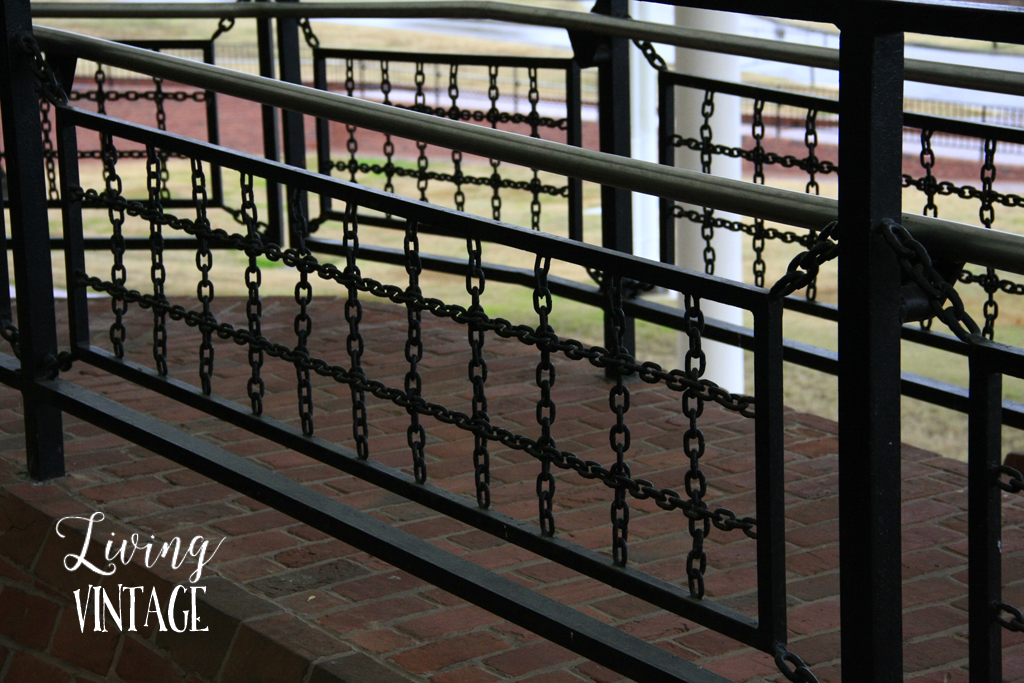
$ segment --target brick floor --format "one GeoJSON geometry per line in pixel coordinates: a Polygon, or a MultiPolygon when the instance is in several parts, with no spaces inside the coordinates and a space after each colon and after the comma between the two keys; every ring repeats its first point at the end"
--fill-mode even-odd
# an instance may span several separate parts
{"type": "MultiPolygon", "coordinates": [[[[65,416],[68,476],[46,485],[147,535],[229,537],[208,569],[278,606],[314,638],[307,657],[318,657],[334,643],[397,673],[436,683],[507,681],[619,681],[619,676],[361,552],[142,449],[65,416]]],[[[307,458],[80,364],[62,376],[150,413],[417,536],[737,681],[781,680],[770,658],[685,620],[307,458]]],[[[924,683],[966,681],[966,472],[963,464],[904,446],[904,625],[906,678],[924,683]]],[[[824,681],[838,681],[838,572],[835,423],[810,415],[786,414],[786,496],[790,645],[824,681]]],[[[559,447],[585,458],[610,463],[608,384],[594,367],[557,358],[555,437],[559,447]]],[[[633,474],[661,486],[682,487],[681,415],[677,396],[661,387],[634,384],[627,422],[634,432],[629,457],[633,474]]],[[[701,420],[709,447],[702,466],[709,479],[709,503],[753,515],[749,420],[708,405],[701,420]]],[[[535,435],[535,350],[488,335],[485,350],[490,372],[486,383],[493,422],[535,435]]],[[[685,585],[685,554],[690,545],[685,520],[646,502],[631,501],[630,562],[657,577],[685,585]]],[[[428,399],[467,411],[471,394],[465,371],[469,355],[464,327],[424,316],[424,392],[428,399]]],[[[560,471],[554,501],[559,536],[604,553],[610,551],[609,490],[560,471]]],[[[708,541],[707,596],[742,612],[755,613],[754,543],[740,533],[713,531],[708,541]]],[[[369,376],[400,387],[404,373],[405,309],[367,301],[362,329],[367,341],[364,368],[369,376]]],[[[425,418],[429,480],[456,493],[473,495],[472,436],[425,418]]],[[[521,519],[535,520],[537,463],[522,453],[492,445],[492,499],[495,509],[521,519]]],[[[368,397],[371,458],[411,472],[403,410],[368,397]]],[[[322,378],[313,378],[316,434],[352,447],[350,389],[322,378]]],[[[1004,506],[1004,600],[1024,605],[1024,498],[1007,496],[1004,506]]],[[[313,304],[312,354],[347,366],[343,301],[318,297],[313,304]]],[[[297,426],[295,369],[269,358],[262,371],[267,384],[266,413],[297,426]]],[[[216,348],[214,391],[245,404],[246,350],[221,341],[216,348]]],[[[0,389],[0,458],[24,469],[24,445],[19,394],[0,389]]],[[[196,382],[199,334],[179,323],[170,323],[169,360],[173,377],[196,382]]],[[[293,345],[294,302],[270,298],[264,305],[264,333],[273,340],[293,345]]],[[[128,317],[127,357],[151,366],[151,314],[133,308],[128,317]]],[[[1003,632],[1007,681],[1024,681],[1024,635],[1003,632]]],[[[284,638],[290,627],[268,618],[245,632],[249,648],[284,638]]],[[[109,303],[91,301],[94,344],[108,348],[109,303]]],[[[214,303],[221,320],[244,325],[242,301],[223,299],[214,303]]],[[[35,597],[5,590],[0,596],[0,609],[28,609],[35,597]]],[[[7,634],[0,623],[0,657],[7,637],[23,644],[45,637],[30,630],[7,634]]],[[[23,677],[42,664],[22,653],[7,668],[23,677]]],[[[121,654],[120,667],[149,656],[147,648],[132,640],[133,651],[121,654]]],[[[35,550],[24,550],[25,566],[35,550]]]]}

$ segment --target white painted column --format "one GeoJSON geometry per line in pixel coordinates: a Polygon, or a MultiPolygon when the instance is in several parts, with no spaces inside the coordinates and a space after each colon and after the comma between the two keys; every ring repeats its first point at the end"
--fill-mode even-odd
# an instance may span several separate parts
{"type": "MultiPolygon", "coordinates": [[[[707,357],[707,367],[704,377],[733,392],[745,392],[743,350],[713,341],[704,341],[702,345],[707,357]]],[[[680,48],[676,49],[675,71],[729,81],[740,81],[739,60],[735,57],[680,48]]],[[[740,146],[742,124],[739,98],[719,95],[715,99],[715,109],[711,122],[713,143],[731,146],[740,146]]],[[[723,229],[715,231],[712,244],[716,254],[714,275],[742,282],[742,251],[744,235],[723,229]]],[[[705,269],[703,253],[705,246],[699,225],[684,219],[677,221],[677,263],[683,267],[703,273],[705,269]]],[[[701,109],[704,93],[693,89],[676,88],[676,132],[686,137],[699,138],[699,130],[703,120],[701,109]]],[[[737,24],[735,15],[714,11],[677,7],[675,15],[676,25],[734,34],[737,24]]],[[[703,300],[700,305],[705,316],[736,324],[743,324],[742,310],[703,300]]],[[[712,162],[712,172],[717,176],[740,179],[742,169],[741,160],[716,155],[712,162]]],[[[700,153],[687,149],[676,149],[676,166],[701,172],[700,153]]],[[[678,342],[680,368],[689,343],[686,334],[680,334],[678,342]]],[[[716,212],[717,217],[736,219],[735,215],[716,212]]],[[[703,207],[686,207],[701,211],[703,207]]],[[[681,296],[677,304],[683,305],[681,296]]]]}
{"type": "MultiPolygon", "coordinates": [[[[630,51],[630,94],[631,152],[633,158],[658,163],[657,71],[649,64],[639,49],[632,45],[630,51]]],[[[659,199],[650,195],[632,193],[633,249],[635,255],[659,261],[659,199]]],[[[657,22],[671,25],[674,21],[674,7],[667,5],[629,0],[629,15],[638,21],[657,22]]],[[[657,46],[661,55],[671,62],[671,47],[657,46]]]]}

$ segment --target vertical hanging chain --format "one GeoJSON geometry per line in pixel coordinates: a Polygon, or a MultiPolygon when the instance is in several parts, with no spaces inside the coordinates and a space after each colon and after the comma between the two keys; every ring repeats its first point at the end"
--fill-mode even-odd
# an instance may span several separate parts
{"type": "MultiPolygon", "coordinates": [[[[258,264],[257,255],[262,244],[258,229],[257,209],[253,191],[253,176],[247,173],[240,173],[241,200],[241,213],[242,221],[247,228],[246,251],[249,261],[245,274],[245,281],[248,291],[246,310],[249,333],[256,338],[261,337],[262,304],[259,293],[262,275],[258,264]]],[[[251,343],[248,352],[248,360],[251,370],[251,376],[247,384],[247,390],[253,414],[258,416],[262,414],[265,383],[261,376],[261,369],[264,362],[264,353],[262,347],[251,343]]]]}
{"type": "MultiPolygon", "coordinates": [[[[816,179],[816,175],[819,162],[815,152],[818,144],[818,138],[816,126],[817,110],[809,109],[805,121],[805,144],[808,150],[806,161],[809,178],[805,188],[806,193],[820,195],[820,186],[816,179]]],[[[815,301],[817,292],[817,275],[806,286],[805,294],[808,301],[815,301]]],[[[816,238],[816,231],[812,229],[808,237],[812,240],[816,238]]]]}
{"type": "Polygon", "coordinates": [[[47,182],[48,199],[52,201],[59,201],[60,197],[57,180],[56,165],[56,154],[54,148],[52,133],[52,125],[50,114],[52,106],[50,102],[44,98],[40,98],[40,106],[42,137],[44,156],[45,171],[47,182]]]}
{"type": "MultiPolygon", "coordinates": [[[[937,180],[932,171],[935,161],[935,156],[931,144],[933,131],[921,129],[921,146],[920,161],[926,175],[922,180],[922,188],[926,195],[926,203],[923,210],[923,215],[937,217],[937,205],[933,202],[937,192],[937,180]]],[[[927,318],[919,323],[922,330],[930,330],[933,318],[927,318]]]]}
{"type": "MultiPolygon", "coordinates": [[[[500,95],[498,85],[498,76],[499,70],[497,65],[492,65],[488,67],[489,80],[488,95],[491,105],[486,117],[491,124],[492,129],[496,129],[500,116],[497,104],[500,95]]],[[[490,181],[493,190],[493,194],[491,199],[492,211],[493,220],[500,220],[502,203],[500,195],[501,176],[498,171],[501,162],[496,159],[489,159],[492,170],[490,181]]]]}
{"type": "MultiPolygon", "coordinates": [[[[765,129],[763,117],[764,100],[755,100],[753,107],[752,135],[755,145],[751,155],[754,167],[753,176],[753,183],[765,185],[764,166],[765,151],[762,143],[765,135],[765,129]]],[[[755,255],[753,266],[754,285],[758,287],[764,287],[766,266],[763,256],[765,245],[765,234],[764,219],[756,218],[754,222],[754,232],[752,240],[752,244],[755,255]]]]}
{"type": "MultiPolygon", "coordinates": [[[[453,150],[451,156],[454,168],[453,173],[453,180],[455,187],[454,201],[456,210],[463,211],[465,204],[465,195],[462,189],[464,177],[461,167],[462,153],[457,150],[453,150]]],[[[458,83],[458,64],[452,64],[450,68],[448,93],[451,100],[451,104],[448,115],[454,120],[459,120],[460,116],[458,105],[459,90],[458,83]]]]}
{"type": "MultiPolygon", "coordinates": [[[[472,416],[474,420],[489,421],[488,406],[484,388],[487,377],[488,367],[486,361],[483,357],[484,332],[475,322],[469,322],[468,339],[471,350],[471,359],[468,365],[468,376],[473,386],[472,407],[472,416]]],[[[478,314],[483,315],[484,310],[480,302],[486,280],[482,267],[481,244],[478,239],[467,239],[468,267],[466,278],[466,290],[471,295],[472,303],[468,310],[470,315],[478,314]]],[[[486,437],[475,433],[473,459],[477,500],[479,507],[486,508],[490,506],[490,492],[489,451],[486,437]]]]}
{"type": "MultiPolygon", "coordinates": [[[[695,509],[704,509],[708,506],[703,499],[707,490],[706,478],[700,467],[699,462],[705,450],[705,436],[696,423],[703,412],[704,402],[694,390],[688,389],[682,396],[682,412],[689,421],[689,426],[683,437],[683,448],[690,461],[690,467],[685,476],[685,490],[695,509]]],[[[686,332],[689,339],[689,348],[685,356],[684,372],[687,378],[696,382],[706,371],[706,357],[701,345],[704,323],[699,298],[686,293],[684,297],[686,332]]],[[[693,597],[699,599],[704,595],[704,575],[708,559],[704,550],[704,541],[710,531],[710,522],[704,517],[698,526],[698,517],[688,517],[692,546],[687,556],[686,566],[689,589],[693,597]]]]}
{"type": "MultiPolygon", "coordinates": [[[[197,298],[202,305],[203,319],[211,323],[213,319],[210,306],[214,296],[214,286],[209,276],[213,261],[208,239],[204,236],[210,225],[206,210],[207,206],[207,195],[205,183],[205,175],[201,161],[193,158],[191,162],[192,195],[196,211],[195,226],[201,230],[197,234],[196,265],[202,276],[197,286],[197,298]]],[[[201,332],[199,371],[202,392],[206,395],[210,395],[212,391],[212,378],[214,359],[214,348],[212,342],[212,328],[202,327],[201,332]]]]}
{"type": "MultiPolygon", "coordinates": [[[[312,289],[306,268],[298,268],[300,276],[294,290],[294,297],[299,309],[294,321],[294,329],[297,339],[296,352],[308,357],[308,341],[312,328],[312,321],[307,309],[312,299],[312,289]]],[[[296,361],[295,365],[297,385],[298,411],[302,431],[305,436],[312,436],[314,432],[312,390],[309,368],[296,361]]],[[[289,204],[294,226],[295,248],[301,258],[312,256],[305,241],[309,234],[309,225],[302,208],[301,193],[299,187],[293,187],[289,204]]]]}
{"type": "Polygon", "coordinates": [[[306,44],[312,49],[316,49],[320,47],[320,43],[319,39],[314,32],[308,17],[305,17],[300,19],[298,23],[304,37],[306,44]]]}
{"type": "MultiPolygon", "coordinates": [[[[348,286],[348,296],[345,304],[344,315],[349,327],[346,345],[351,364],[351,373],[356,377],[364,377],[360,359],[364,350],[364,341],[359,329],[362,316],[362,306],[355,283],[361,276],[357,260],[359,245],[357,207],[354,203],[349,203],[346,207],[344,222],[343,246],[346,256],[346,265],[344,272],[354,282],[348,286]]],[[[351,386],[353,426],[353,435],[358,459],[365,460],[369,458],[367,416],[364,391],[354,383],[351,386]]]]}
{"type": "MultiPolygon", "coordinates": [[[[624,376],[620,371],[616,376],[616,381],[609,394],[609,407],[616,416],[616,422],[609,431],[609,442],[616,455],[616,461],[609,470],[613,476],[630,477],[630,467],[625,461],[625,452],[630,448],[630,430],[623,419],[630,406],[630,393],[624,382],[624,376]]],[[[612,526],[612,552],[614,562],[620,566],[625,566],[628,559],[627,546],[628,539],[629,509],[624,486],[618,486],[614,492],[614,498],[610,511],[612,526]]],[[[628,349],[624,348],[625,316],[622,307],[622,275],[615,274],[607,291],[608,305],[613,317],[614,334],[610,355],[617,356],[628,354],[628,349]]]]}
{"type": "MultiPolygon", "coordinates": [[[[193,186],[193,202],[196,206],[196,226],[202,230],[197,234],[196,265],[202,275],[196,290],[199,301],[203,306],[203,318],[212,323],[213,315],[210,311],[210,303],[213,299],[213,284],[210,280],[210,270],[213,266],[213,254],[210,250],[210,244],[204,234],[210,226],[210,220],[206,215],[206,175],[203,171],[203,162],[194,158],[191,162],[193,186]]],[[[213,331],[209,328],[201,328],[203,339],[199,348],[199,381],[204,393],[209,396],[212,390],[211,379],[213,375],[213,331]]]]}
{"type": "MultiPolygon", "coordinates": [[[[154,296],[162,301],[166,300],[165,293],[166,270],[163,261],[164,239],[162,235],[162,225],[159,220],[150,221],[151,276],[154,296]]],[[[154,146],[147,146],[147,185],[150,207],[160,217],[163,212],[161,201],[161,174],[163,161],[154,146]]],[[[153,355],[158,373],[162,376],[166,376],[168,371],[167,360],[167,340],[166,315],[164,311],[153,308],[153,355]]]]}
{"type": "MultiPolygon", "coordinates": [[[[108,209],[108,216],[112,227],[111,248],[113,263],[111,267],[111,281],[117,286],[123,286],[126,280],[126,269],[124,265],[125,242],[122,230],[125,219],[125,212],[123,208],[114,209],[115,200],[121,197],[123,188],[121,179],[117,173],[116,168],[118,153],[114,145],[112,136],[104,134],[101,138],[101,153],[105,186],[105,198],[113,204],[108,209]]],[[[126,333],[123,317],[127,310],[127,303],[121,295],[113,294],[111,304],[115,319],[109,330],[109,337],[112,343],[115,356],[120,359],[124,357],[124,344],[126,333]]]]}
{"type": "MultiPolygon", "coordinates": [[[[997,144],[995,139],[986,139],[984,143],[984,161],[981,171],[982,192],[979,213],[980,220],[986,229],[991,229],[994,221],[994,197],[993,186],[996,175],[996,168],[994,160],[997,144]]],[[[993,268],[989,267],[986,271],[984,286],[987,296],[983,311],[985,322],[981,334],[989,340],[994,340],[994,327],[999,312],[997,303],[995,299],[995,293],[999,288],[999,279],[993,268]]]]}
{"type": "MultiPolygon", "coordinates": [[[[394,188],[393,181],[395,169],[393,162],[394,146],[391,135],[388,132],[385,136],[385,140],[383,148],[386,160],[385,167],[386,180],[384,190],[385,192],[394,193],[394,188]]],[[[381,91],[383,95],[383,104],[390,106],[392,104],[390,100],[390,93],[392,89],[392,84],[390,80],[389,65],[389,60],[381,60],[380,64],[381,72],[381,91]]]]}
{"type": "MultiPolygon", "coordinates": [[[[712,160],[712,129],[710,123],[711,118],[714,114],[714,92],[708,89],[705,93],[701,111],[703,122],[700,128],[701,144],[700,156],[702,173],[711,174],[712,160]]],[[[712,245],[714,230],[713,224],[714,210],[709,207],[704,207],[701,233],[705,243],[703,254],[706,275],[713,275],[715,268],[715,251],[712,245]]]]}
{"type": "MultiPolygon", "coordinates": [[[[551,362],[550,350],[545,347],[541,349],[541,358],[536,370],[536,383],[540,390],[540,396],[536,408],[536,418],[541,430],[541,436],[537,443],[541,446],[555,448],[555,441],[551,435],[551,428],[556,416],[556,406],[551,397],[551,391],[556,379],[555,365],[551,362]]],[[[549,322],[549,315],[552,309],[552,298],[548,283],[548,274],[550,267],[550,257],[543,257],[538,253],[535,262],[535,274],[536,284],[533,297],[535,310],[539,316],[538,336],[554,335],[554,331],[549,322]]],[[[541,471],[536,480],[536,487],[539,509],[539,523],[542,535],[552,537],[555,532],[555,523],[552,509],[555,490],[555,480],[551,472],[551,463],[549,458],[544,457],[541,461],[541,471]]]]}
{"type": "MultiPolygon", "coordinates": [[[[423,356],[423,346],[421,330],[421,311],[410,303],[407,305],[408,327],[408,335],[405,347],[405,357],[410,367],[405,376],[404,389],[410,400],[420,396],[422,388],[422,380],[417,367],[423,356]]],[[[427,475],[424,451],[426,436],[424,427],[420,423],[419,412],[413,405],[407,409],[410,417],[410,423],[407,429],[407,440],[412,456],[414,476],[417,483],[425,483],[427,475]]],[[[422,269],[419,248],[417,221],[409,220],[406,224],[404,244],[405,265],[409,280],[407,291],[409,295],[417,297],[421,295],[419,280],[422,269]]]]}
{"type": "MultiPolygon", "coordinates": [[[[528,98],[530,105],[529,122],[531,129],[531,137],[539,139],[539,115],[538,111],[539,95],[537,67],[528,67],[528,74],[529,83],[528,98]]],[[[532,197],[530,208],[532,230],[540,231],[541,206],[540,199],[541,184],[537,168],[532,170],[533,175],[530,185],[532,197]]]]}
{"type": "Polygon", "coordinates": [[[106,75],[102,64],[97,64],[97,68],[94,74],[94,79],[97,87],[96,92],[97,113],[102,114],[106,114],[106,104],[107,96],[105,88],[106,79],[106,75]]]}
{"type": "MultiPolygon", "coordinates": [[[[428,184],[427,172],[428,166],[428,159],[426,155],[427,143],[417,140],[416,145],[419,152],[417,160],[417,188],[420,194],[420,201],[428,201],[426,192],[428,184]]],[[[415,81],[416,89],[414,101],[414,110],[422,112],[426,110],[424,86],[425,81],[424,62],[416,62],[415,81]]]]}
{"type": "MultiPolygon", "coordinates": [[[[163,79],[157,77],[153,77],[154,85],[154,92],[153,94],[156,112],[156,118],[157,128],[162,131],[167,131],[166,117],[166,113],[164,104],[166,100],[170,98],[163,90],[163,79]]],[[[167,165],[168,155],[162,151],[160,152],[159,189],[161,199],[170,199],[169,182],[169,170],[167,165]]]]}
{"type": "MultiPolygon", "coordinates": [[[[348,136],[346,146],[349,153],[348,169],[351,182],[356,182],[356,176],[358,169],[358,162],[356,157],[358,149],[358,144],[356,138],[356,126],[350,124],[346,124],[346,129],[348,136]]],[[[355,92],[354,67],[354,60],[349,57],[346,61],[346,72],[345,85],[346,93],[349,97],[353,97],[355,92]]]]}

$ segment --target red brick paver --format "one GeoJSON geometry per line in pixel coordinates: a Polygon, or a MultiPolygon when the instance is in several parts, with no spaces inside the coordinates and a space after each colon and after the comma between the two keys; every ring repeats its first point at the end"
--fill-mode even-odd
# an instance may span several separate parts
{"type": "MultiPolygon", "coordinates": [[[[136,530],[148,536],[227,538],[210,567],[246,594],[260,597],[278,612],[249,617],[232,641],[220,644],[215,666],[194,658],[156,667],[167,680],[228,681],[271,670],[284,682],[312,661],[341,653],[351,666],[382,666],[396,677],[445,683],[484,681],[620,681],[621,677],[359,551],[131,444],[65,416],[69,476],[37,487],[7,481],[11,494],[55,501],[108,514],[110,530],[136,530]]],[[[736,680],[782,680],[770,658],[701,627],[359,480],[77,363],[65,378],[161,417],[190,432],[625,631],[736,680]]],[[[966,663],[966,472],[963,464],[904,447],[905,676],[917,681],[961,681],[966,663]]],[[[811,415],[786,414],[786,499],[790,645],[825,682],[839,680],[836,425],[811,415]]],[[[558,378],[552,394],[559,410],[553,431],[559,447],[589,460],[612,461],[607,432],[614,421],[607,404],[608,384],[594,367],[557,358],[558,378]]],[[[627,422],[634,430],[629,456],[633,475],[681,490],[686,459],[680,448],[679,397],[661,387],[633,384],[627,422]]],[[[709,480],[708,503],[746,515],[754,514],[749,420],[709,405],[701,420],[709,447],[701,465],[709,480]]],[[[60,651],[68,615],[49,609],[47,595],[8,587],[0,594],[0,655],[17,677],[51,664],[24,651],[60,651]],[[4,622],[27,610],[39,614],[38,629],[13,631],[4,622]]],[[[491,420],[516,431],[536,436],[535,350],[488,335],[485,347],[491,420]]],[[[631,500],[630,563],[662,579],[685,585],[685,555],[691,544],[684,517],[631,500]]],[[[470,405],[465,328],[424,315],[424,395],[464,412],[470,405]]],[[[606,554],[610,550],[609,491],[570,472],[556,472],[555,517],[560,537],[606,554]]],[[[756,614],[754,543],[740,533],[713,530],[708,540],[707,597],[745,613],[756,614]]],[[[366,375],[400,387],[404,374],[405,308],[367,301],[364,313],[366,375]]],[[[466,496],[473,496],[472,436],[425,417],[430,482],[466,496]]],[[[14,520],[2,518],[0,580],[23,581],[30,568],[65,588],[86,580],[60,568],[60,549],[43,548],[14,520]]],[[[500,511],[531,522],[536,516],[535,479],[540,466],[527,455],[492,445],[492,505],[500,511]]],[[[368,398],[371,458],[411,472],[403,409],[368,398]]],[[[351,447],[351,401],[348,387],[314,377],[316,434],[351,447]]],[[[347,367],[343,302],[322,298],[314,300],[312,353],[347,367]]],[[[1021,530],[1024,501],[1008,496],[1005,503],[1005,598],[1024,603],[1021,530]]],[[[264,366],[267,414],[297,426],[294,366],[268,358],[264,366]]],[[[217,347],[213,390],[245,405],[246,349],[221,342],[217,347]]],[[[159,649],[182,653],[195,650],[150,633],[126,636],[118,648],[116,670],[125,681],[159,649]]],[[[0,459],[24,469],[19,394],[6,388],[1,392],[0,459]]],[[[199,335],[171,324],[169,359],[174,377],[195,383],[199,335]]],[[[264,333],[275,341],[293,345],[294,303],[272,298],[265,302],[264,333]]],[[[151,366],[151,314],[134,310],[128,316],[128,358],[151,366]]],[[[1024,680],[1024,636],[1004,632],[1007,681],[1024,680]]],[[[99,638],[94,651],[69,654],[83,669],[97,672],[112,665],[114,646],[99,638]]],[[[108,302],[92,303],[94,343],[103,346],[111,316],[108,302]]],[[[237,300],[217,300],[227,322],[245,321],[237,300]]]]}

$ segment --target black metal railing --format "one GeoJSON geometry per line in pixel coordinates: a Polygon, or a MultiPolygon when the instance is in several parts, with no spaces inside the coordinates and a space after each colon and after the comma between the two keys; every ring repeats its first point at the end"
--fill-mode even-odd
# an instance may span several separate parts
{"type": "MultiPolygon", "coordinates": [[[[14,343],[21,360],[0,358],[0,380],[24,391],[29,472],[40,479],[62,474],[60,413],[68,411],[237,489],[588,657],[640,680],[713,681],[719,677],[252,464],[57,377],[73,363],[88,363],[331,465],[772,654],[787,680],[812,681],[815,676],[786,646],[782,410],[782,360],[801,357],[840,375],[840,550],[843,674],[854,680],[901,681],[899,397],[899,344],[911,316],[939,317],[959,339],[947,343],[970,357],[970,618],[972,681],[1001,681],[1001,629],[1020,630],[1019,608],[1002,602],[998,552],[1000,495],[1021,490],[1021,473],[1001,465],[998,427],[1008,412],[998,389],[1001,374],[1021,377],[1020,351],[985,339],[963,308],[942,261],[1021,271],[1022,238],[901,212],[903,30],[1013,42],[1022,34],[1024,11],[933,2],[861,0],[838,9],[781,0],[769,10],[781,16],[840,22],[843,29],[840,144],[843,171],[840,201],[668,168],[303,88],[282,68],[283,84],[49,29],[35,29],[48,59],[32,47],[29,4],[8,0],[2,7],[8,49],[3,52],[2,104],[8,161],[20,171],[9,180],[18,324],[0,298],[4,338],[14,343]],[[629,190],[816,232],[813,239],[793,232],[807,249],[771,289],[744,285],[629,256],[624,235],[605,235],[602,248],[419,202],[298,168],[294,136],[284,164],[68,106],[55,93],[70,90],[76,57],[127,68],[167,81],[248,99],[286,111],[286,143],[301,114],[606,186],[603,218],[624,212],[629,190]],[[629,475],[628,375],[673,391],[681,402],[689,467],[686,496],[629,475]],[[614,381],[609,393],[611,465],[589,462],[558,448],[554,430],[552,354],[602,367],[614,381]],[[711,507],[701,469],[701,404],[710,400],[753,419],[757,487],[753,515],[711,507]],[[538,350],[538,439],[506,429],[486,410],[486,335],[509,337],[538,350]],[[467,328],[473,410],[464,414],[425,399],[419,371],[423,311],[467,328]],[[647,576],[629,566],[629,499],[654,499],[691,533],[685,588],[647,576]],[[39,77],[55,119],[72,346],[60,352],[54,323],[49,234],[29,226],[46,225],[45,154],[36,115],[39,77]],[[839,256],[839,355],[826,356],[782,340],[782,311],[825,263],[839,256]],[[738,613],[702,595],[706,536],[720,531],[753,535],[757,554],[757,618],[738,613]],[[609,486],[609,558],[557,539],[552,465],[609,486]],[[362,362],[361,295],[403,304],[408,312],[407,372],[402,390],[370,378],[362,362]],[[537,525],[523,524],[489,510],[488,443],[496,441],[534,457],[538,466],[537,525]],[[474,434],[475,502],[433,486],[423,451],[425,414],[474,434]],[[268,340],[261,332],[259,258],[297,269],[295,341],[268,340]],[[214,248],[240,251],[248,257],[246,325],[238,329],[213,316],[207,276],[214,248]],[[412,477],[374,462],[365,404],[367,393],[407,410],[412,477]],[[347,365],[332,364],[316,356],[307,334],[312,291],[326,286],[346,289],[347,365]],[[316,437],[310,379],[313,373],[347,385],[352,393],[354,453],[316,437]],[[724,341],[755,351],[754,396],[731,395],[701,376],[703,339],[724,341]],[[634,358],[629,319],[634,316],[686,332],[691,350],[686,368],[670,371],[634,358]],[[187,234],[200,268],[197,308],[168,303],[161,259],[166,233],[187,234]],[[262,366],[271,357],[295,366],[299,429],[262,416],[262,366]],[[600,347],[560,338],[552,293],[599,306],[607,311],[605,345],[600,347]],[[211,377],[215,337],[248,348],[247,407],[217,397],[211,377]],[[537,325],[519,325],[487,316],[482,298],[485,278],[523,284],[534,297],[537,325]],[[260,233],[252,188],[259,178],[289,190],[292,245],[288,248],[260,233]],[[162,329],[178,321],[198,330],[198,387],[168,379],[162,329]],[[238,176],[244,234],[214,228],[207,191],[207,168],[238,176]],[[86,270],[82,210],[105,209],[110,220],[112,275],[101,278],[86,270]],[[123,360],[124,313],[131,304],[153,311],[154,370],[123,360]],[[124,225],[131,220],[148,226],[152,295],[126,288],[124,225]],[[312,239],[302,197],[310,192],[344,204],[341,242],[312,239]],[[163,205],[160,176],[172,154],[191,161],[192,198],[186,212],[163,205]],[[425,298],[418,279],[425,268],[467,276],[470,308],[425,298]],[[91,346],[85,288],[110,294],[115,319],[109,352],[91,346]],[[134,144],[145,151],[148,197],[133,201],[120,188],[117,149],[134,144]],[[361,218],[367,210],[388,216],[406,233],[402,252],[359,244],[361,218]],[[78,131],[101,134],[104,187],[88,189],[79,176],[78,131]],[[679,293],[685,306],[679,311],[623,297],[626,277],[679,293]],[[703,318],[699,302],[709,300],[746,309],[755,321],[750,331],[703,318]],[[416,246],[424,233],[465,239],[468,260],[426,256],[416,246]],[[483,246],[492,242],[534,256],[534,270],[485,263],[483,246]],[[362,276],[358,264],[368,258],[406,266],[407,282],[387,284],[362,276]],[[549,277],[550,261],[568,262],[601,273],[601,288],[549,277]],[[316,253],[344,257],[344,268],[317,259],[316,253]]],[[[688,42],[701,37],[614,18],[521,12],[488,5],[484,14],[526,17],[608,37],[601,83],[603,102],[621,86],[621,42],[629,38],[688,42]]],[[[298,18],[360,10],[342,6],[256,3],[236,8],[198,6],[192,15],[280,17],[298,27],[298,18]]],[[[394,12],[455,12],[459,3],[434,3],[394,12]]],[[[729,0],[716,9],[766,12],[745,0],[729,0]]],[[[825,172],[813,149],[792,165],[825,172]]],[[[922,130],[935,131],[949,122],[920,119],[922,130]]],[[[615,131],[607,131],[606,151],[616,152],[615,131]]],[[[933,81],[949,77],[944,70],[925,70],[933,81]]],[[[622,12],[619,2],[601,5],[607,14],[622,12]]],[[[629,224],[609,217],[609,233],[629,224]]],[[[603,128],[623,113],[609,108],[603,128]]],[[[930,198],[931,183],[912,178],[930,198]]],[[[142,17],[160,8],[131,8],[142,17]]]]}

